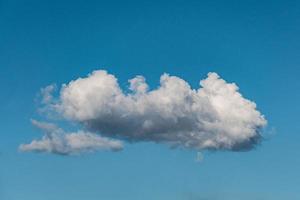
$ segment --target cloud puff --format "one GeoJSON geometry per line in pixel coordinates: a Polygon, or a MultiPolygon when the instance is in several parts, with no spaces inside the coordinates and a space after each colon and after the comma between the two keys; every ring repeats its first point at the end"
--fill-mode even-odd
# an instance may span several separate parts
{"type": "MultiPolygon", "coordinates": [[[[116,138],[132,142],[147,141],[166,144],[172,147],[179,147],[197,150],[218,150],[245,151],[254,148],[261,140],[260,132],[267,122],[264,117],[256,108],[256,104],[246,99],[239,93],[239,89],[236,84],[227,82],[219,77],[217,73],[208,73],[208,77],[200,82],[199,89],[192,89],[188,83],[179,77],[163,74],[160,78],[160,85],[156,89],[150,90],[143,76],[137,76],[129,80],[129,92],[125,92],[121,89],[115,76],[103,70],[93,72],[84,78],[79,78],[61,86],[60,94],[55,100],[50,92],[45,92],[46,98],[51,97],[47,104],[47,108],[57,113],[68,121],[78,123],[87,131],[103,135],[107,137],[116,138]]],[[[84,133],[78,133],[69,135],[65,134],[57,138],[56,134],[47,135],[40,141],[34,141],[30,144],[20,148],[39,151],[40,145],[46,146],[43,151],[56,152],[72,152],[76,138],[83,137],[88,141],[92,140],[101,145],[109,143],[108,148],[113,145],[120,147],[119,143],[105,139],[104,143],[102,138],[84,133]]],[[[78,148],[88,149],[97,145],[86,141],[87,145],[78,148]]]]}
{"type": "Polygon", "coordinates": [[[67,133],[60,128],[53,124],[44,122],[40,122],[32,119],[32,124],[42,130],[46,134],[39,140],[34,140],[28,144],[24,144],[20,145],[19,149],[25,152],[29,151],[40,152],[45,152],[58,154],[65,155],[76,155],[85,152],[91,152],[99,150],[108,150],[117,151],[122,150],[123,146],[121,142],[119,141],[106,138],[87,132],[79,131],[75,133],[67,133]]]}
{"type": "Polygon", "coordinates": [[[192,89],[188,83],[178,77],[163,74],[160,79],[160,85],[157,89],[149,90],[144,77],[137,76],[129,81],[130,85],[129,88],[132,92],[127,93],[123,92],[118,83],[116,77],[103,70],[95,71],[85,78],[80,78],[62,86],[58,103],[52,105],[58,113],[68,120],[77,122],[81,124],[90,131],[112,137],[116,137],[131,141],[150,141],[188,148],[195,149],[237,150],[235,151],[249,150],[261,140],[260,129],[266,125],[266,121],[259,111],[256,110],[256,104],[244,98],[238,91],[237,85],[233,83],[228,83],[222,79],[215,73],[209,73],[207,78],[200,82],[200,88],[196,89],[192,89]]]}

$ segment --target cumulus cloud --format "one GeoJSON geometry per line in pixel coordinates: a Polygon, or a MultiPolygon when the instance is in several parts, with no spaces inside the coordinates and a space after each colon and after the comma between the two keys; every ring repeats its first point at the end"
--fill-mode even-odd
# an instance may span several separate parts
{"type": "Polygon", "coordinates": [[[160,78],[160,85],[156,89],[150,90],[143,76],[137,76],[129,80],[129,86],[130,92],[124,92],[119,85],[116,77],[103,70],[93,72],[84,78],[79,78],[63,85],[58,98],[49,107],[68,121],[79,123],[88,131],[109,137],[123,139],[131,142],[148,141],[166,144],[172,147],[180,147],[198,150],[220,150],[243,151],[252,149],[261,139],[260,131],[267,123],[264,117],[256,108],[256,104],[242,96],[237,85],[233,83],[228,83],[215,73],[209,73],[206,79],[200,81],[200,88],[194,89],[185,81],[179,77],[163,74],[160,78]]]}
{"type": "Polygon", "coordinates": [[[34,140],[28,144],[24,144],[20,145],[19,150],[26,152],[30,151],[39,152],[45,152],[58,154],[65,155],[75,155],[88,152],[91,152],[99,150],[108,150],[117,151],[122,150],[123,146],[121,142],[117,140],[114,140],[102,137],[89,132],[80,131],[73,133],[67,133],[62,129],[51,123],[41,122],[32,119],[32,124],[42,130],[46,134],[39,140],[34,140]]]}

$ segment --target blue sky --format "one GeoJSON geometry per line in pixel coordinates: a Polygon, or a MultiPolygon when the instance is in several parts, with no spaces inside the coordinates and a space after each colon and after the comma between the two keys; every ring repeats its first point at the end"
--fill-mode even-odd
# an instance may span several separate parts
{"type": "Polygon", "coordinates": [[[300,172],[299,132],[300,128],[298,121],[300,94],[300,58],[297,54],[300,50],[300,4],[296,1],[181,1],[150,2],[130,1],[126,3],[114,1],[29,1],[1,0],[0,5],[0,132],[0,199],[7,200],[76,200],[87,199],[136,200],[140,199],[173,200],[241,200],[264,200],[295,199],[299,198],[300,172]],[[41,136],[40,132],[33,127],[29,120],[43,118],[37,111],[36,97],[41,88],[53,83],[59,85],[84,76],[96,69],[104,69],[118,77],[121,87],[128,85],[127,80],[139,74],[145,76],[151,88],[158,87],[160,75],[165,72],[180,77],[188,82],[193,87],[198,87],[198,81],[206,77],[207,72],[216,72],[227,81],[236,83],[245,97],[255,102],[268,121],[267,133],[268,139],[251,152],[204,152],[204,161],[200,163],[195,162],[196,151],[188,150],[171,150],[167,146],[148,143],[125,144],[126,148],[120,152],[100,152],[78,156],[63,156],[48,154],[22,153],[17,150],[19,145],[41,136]]]}

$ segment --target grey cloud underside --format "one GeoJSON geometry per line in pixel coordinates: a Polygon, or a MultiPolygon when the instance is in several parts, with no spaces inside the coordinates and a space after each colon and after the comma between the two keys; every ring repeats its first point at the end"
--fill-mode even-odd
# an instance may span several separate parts
{"type": "Polygon", "coordinates": [[[200,149],[215,150],[247,151],[252,149],[261,142],[262,138],[261,134],[259,133],[260,127],[257,128],[257,133],[243,140],[239,141],[235,141],[229,144],[225,142],[219,141],[212,145],[208,145],[205,147],[201,146],[204,142],[212,140],[212,136],[207,135],[208,133],[204,132],[205,130],[196,129],[192,129],[192,127],[187,127],[179,132],[175,129],[181,126],[188,125],[188,123],[177,121],[179,122],[172,122],[177,125],[172,126],[164,124],[165,122],[161,121],[156,124],[161,124],[161,128],[154,128],[150,130],[141,130],[137,131],[132,127],[138,126],[138,124],[133,125],[131,124],[127,127],[130,122],[125,122],[122,124],[112,124],[110,120],[113,120],[110,118],[106,118],[106,120],[97,121],[89,121],[84,124],[87,128],[93,132],[100,132],[104,135],[108,137],[112,137],[126,140],[130,142],[148,141],[158,143],[165,143],[173,147],[181,147],[202,150],[200,149]]]}
{"type": "Polygon", "coordinates": [[[129,88],[131,92],[123,92],[118,83],[117,78],[103,70],[97,70],[84,78],[80,78],[63,85],[58,98],[54,98],[47,93],[47,99],[54,100],[48,103],[47,108],[57,113],[67,120],[81,124],[85,130],[112,138],[116,138],[132,142],[147,141],[166,144],[172,147],[179,147],[198,150],[206,149],[213,150],[245,151],[254,148],[262,139],[260,132],[267,122],[264,117],[256,108],[256,104],[246,99],[239,93],[238,88],[235,83],[228,83],[215,73],[209,73],[207,78],[201,81],[199,89],[192,89],[188,83],[178,77],[163,74],[160,79],[160,87],[150,91],[144,76],[137,76],[129,81],[129,88]]]}

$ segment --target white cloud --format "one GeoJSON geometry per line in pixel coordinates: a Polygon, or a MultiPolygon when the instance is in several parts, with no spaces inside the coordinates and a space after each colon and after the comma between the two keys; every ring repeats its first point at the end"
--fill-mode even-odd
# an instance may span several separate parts
{"type": "Polygon", "coordinates": [[[145,81],[145,78],[142,76],[137,76],[134,78],[129,80],[130,85],[129,89],[136,93],[144,93],[148,90],[148,86],[145,81]]]}
{"type": "Polygon", "coordinates": [[[34,140],[28,144],[24,144],[20,145],[19,149],[25,152],[29,151],[54,153],[64,155],[75,155],[83,153],[96,151],[99,150],[108,150],[117,151],[122,150],[123,146],[121,142],[119,141],[106,138],[88,132],[80,131],[73,133],[67,133],[60,128],[56,127],[54,124],[43,122],[39,122],[35,120],[32,120],[32,124],[45,132],[45,135],[39,140],[34,140]]]}
{"type": "Polygon", "coordinates": [[[131,92],[123,92],[118,83],[117,78],[103,70],[99,70],[91,73],[88,77],[76,79],[62,86],[59,97],[49,107],[67,120],[81,124],[88,131],[104,135],[109,137],[118,138],[134,142],[143,141],[151,141],[157,143],[163,143],[172,146],[198,150],[206,149],[211,150],[225,150],[242,151],[252,149],[261,139],[260,131],[267,123],[264,117],[256,108],[256,104],[246,99],[239,93],[237,85],[233,83],[228,83],[215,73],[209,73],[207,78],[201,81],[199,89],[192,89],[188,83],[179,77],[163,74],[160,79],[160,86],[156,89],[150,90],[143,76],[137,76],[129,81],[131,92]]]}

